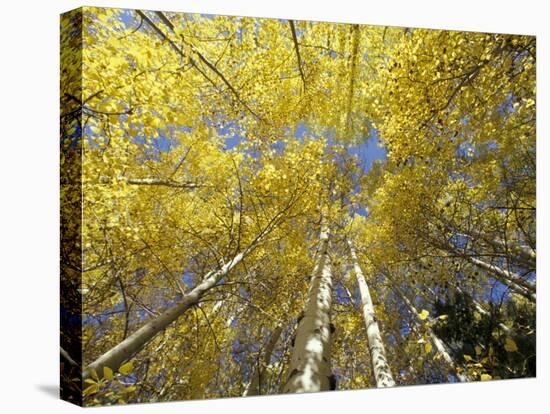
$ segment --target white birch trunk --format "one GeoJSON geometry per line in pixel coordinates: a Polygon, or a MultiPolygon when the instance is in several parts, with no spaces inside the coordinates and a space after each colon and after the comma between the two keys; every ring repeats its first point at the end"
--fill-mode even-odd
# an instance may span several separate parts
{"type": "MultiPolygon", "coordinates": [[[[472,297],[470,296],[473,304],[475,308],[481,315],[485,316],[489,316],[490,312],[485,309],[482,304],[472,297]]],[[[507,334],[511,333],[511,328],[510,328],[506,325],[503,323],[499,323],[498,326],[507,334]]],[[[437,294],[434,290],[428,287],[426,287],[426,288],[431,295],[437,300],[438,295],[437,294]]],[[[465,292],[457,285],[455,285],[454,288],[456,291],[463,294],[465,292]]]]}
{"type": "Polygon", "coordinates": [[[289,366],[289,376],[283,389],[284,393],[298,393],[323,391],[335,389],[335,381],[331,371],[330,357],[331,339],[332,271],[328,252],[329,240],[329,229],[323,224],[321,228],[319,247],[313,272],[307,301],[302,318],[297,327],[295,341],[289,366]]]}
{"type": "Polygon", "coordinates": [[[432,239],[432,243],[439,249],[461,257],[478,267],[486,271],[495,276],[497,280],[506,285],[513,291],[523,296],[529,300],[536,302],[536,285],[532,282],[525,280],[515,273],[491,264],[470,255],[462,254],[450,245],[442,243],[439,241],[432,239]]]}
{"type": "Polygon", "coordinates": [[[123,362],[131,358],[138,352],[152,339],[160,332],[167,328],[174,321],[184,314],[186,310],[199,301],[204,294],[212,288],[259,245],[262,240],[272,231],[280,219],[281,211],[258,235],[252,243],[241,252],[237,254],[228,262],[223,265],[222,268],[216,271],[209,272],[199,284],[181,298],[178,303],[154,319],[148,322],[131,335],[102,355],[84,369],[82,375],[83,379],[88,378],[94,371],[99,374],[103,372],[103,367],[108,367],[115,371],[121,366],[123,362]]]}
{"type": "Polygon", "coordinates": [[[467,260],[478,267],[487,271],[498,278],[498,280],[510,287],[514,291],[533,301],[536,301],[536,287],[533,283],[523,279],[518,275],[510,271],[501,268],[497,266],[483,261],[477,258],[470,256],[466,256],[467,260]]]}
{"type": "Polygon", "coordinates": [[[516,256],[512,258],[514,258],[516,262],[521,262],[530,266],[535,267],[536,265],[536,254],[534,250],[527,246],[523,246],[517,243],[509,241],[507,242],[499,238],[491,238],[480,232],[474,230],[470,230],[468,234],[472,237],[476,237],[481,239],[485,241],[492,246],[497,250],[501,250],[505,252],[515,253],[516,256]]]}
{"type": "Polygon", "coordinates": [[[233,315],[232,315],[226,319],[226,327],[230,328],[231,326],[237,318],[240,312],[242,312],[246,305],[244,304],[240,304],[235,311],[233,315]]]}
{"type": "MultiPolygon", "coordinates": [[[[450,369],[450,370],[457,378],[461,382],[468,382],[467,376],[458,372],[456,364],[450,354],[447,346],[422,319],[417,309],[401,290],[394,281],[388,278],[392,283],[395,289],[394,289],[405,303],[411,312],[415,317],[419,325],[423,325],[427,331],[434,346],[450,369]]],[[[433,319],[428,317],[426,320],[429,322],[433,319]]]]}
{"type": "Polygon", "coordinates": [[[170,324],[183,315],[186,310],[199,301],[204,294],[213,287],[234,268],[237,264],[241,262],[245,254],[252,250],[255,245],[249,249],[236,255],[234,258],[217,271],[211,272],[195,287],[190,291],[175,305],[156,318],[148,322],[131,335],[87,366],[83,373],[83,379],[88,378],[94,370],[98,375],[102,375],[103,367],[108,367],[115,371],[121,366],[123,362],[131,358],[138,352],[152,339],[160,332],[167,328],[170,324]]]}
{"type": "Polygon", "coordinates": [[[366,326],[369,350],[377,387],[390,387],[395,386],[395,382],[388,364],[384,345],[376,319],[373,304],[368,285],[361,269],[351,240],[348,240],[352,260],[356,276],[360,294],[363,314],[366,326]]]}
{"type": "Polygon", "coordinates": [[[262,394],[262,386],[266,377],[265,372],[270,363],[272,353],[282,333],[282,326],[278,325],[273,331],[264,349],[262,350],[263,356],[258,366],[255,367],[254,372],[248,385],[247,386],[243,396],[253,396],[262,394]]]}
{"type": "Polygon", "coordinates": [[[446,229],[452,233],[456,233],[462,236],[467,237],[473,240],[478,239],[492,246],[495,250],[504,252],[509,255],[514,262],[532,267],[536,267],[536,253],[530,246],[522,245],[513,241],[508,241],[506,242],[500,238],[491,236],[478,230],[472,229],[465,231],[461,230],[455,225],[450,222],[443,217],[438,217],[445,225],[446,229]]]}
{"type": "Polygon", "coordinates": [[[536,266],[536,252],[528,246],[524,246],[514,243],[510,243],[506,244],[501,240],[495,240],[495,243],[500,243],[504,249],[506,245],[514,252],[519,256],[521,260],[535,268],[536,266]]]}
{"type": "MultiPolygon", "coordinates": [[[[490,314],[478,301],[473,298],[472,297],[472,301],[474,305],[474,306],[479,313],[484,316],[490,316],[490,314]]],[[[507,334],[510,334],[512,330],[508,326],[501,322],[497,325],[507,334]]],[[[463,293],[463,291],[459,286],[455,286],[456,290],[461,293],[463,293]]]]}
{"type": "Polygon", "coordinates": [[[71,358],[67,351],[62,347],[60,347],[60,351],[61,357],[67,361],[72,366],[80,368],[80,366],[75,360],[71,358]]]}

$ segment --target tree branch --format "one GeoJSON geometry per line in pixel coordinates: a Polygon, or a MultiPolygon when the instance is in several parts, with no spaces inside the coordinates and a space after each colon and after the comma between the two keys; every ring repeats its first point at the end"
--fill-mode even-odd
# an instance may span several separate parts
{"type": "Polygon", "coordinates": [[[289,21],[290,29],[291,27],[292,36],[294,44],[294,48],[296,53],[298,65],[303,84],[304,92],[306,91],[306,84],[305,75],[303,70],[301,57],[299,49],[296,31],[294,23],[294,21],[290,19],[289,21]]]}

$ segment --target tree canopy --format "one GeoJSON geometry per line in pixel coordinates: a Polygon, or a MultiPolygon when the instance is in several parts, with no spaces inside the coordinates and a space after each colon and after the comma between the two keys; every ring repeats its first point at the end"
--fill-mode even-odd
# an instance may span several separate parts
{"type": "Polygon", "coordinates": [[[535,37],[528,36],[84,7],[61,16],[61,142],[62,396],[83,405],[130,403],[527,377],[535,376],[536,238],[535,37]]]}

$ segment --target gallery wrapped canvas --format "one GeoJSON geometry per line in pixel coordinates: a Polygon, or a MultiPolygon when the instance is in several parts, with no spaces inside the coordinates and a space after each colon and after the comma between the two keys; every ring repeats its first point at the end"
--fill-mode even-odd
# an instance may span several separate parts
{"type": "Polygon", "coordinates": [[[536,40],[530,36],[154,11],[84,7],[61,15],[60,152],[61,156],[61,397],[72,403],[89,406],[343,390],[532,377],[536,375],[536,40]]]}

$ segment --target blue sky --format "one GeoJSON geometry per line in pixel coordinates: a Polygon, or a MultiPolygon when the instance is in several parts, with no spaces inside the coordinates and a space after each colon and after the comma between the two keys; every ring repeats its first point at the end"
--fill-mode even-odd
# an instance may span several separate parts
{"type": "MultiPolygon", "coordinates": [[[[348,146],[348,153],[351,155],[357,155],[366,174],[372,167],[374,162],[378,160],[383,161],[387,160],[387,153],[386,148],[381,145],[377,130],[371,127],[369,136],[358,144],[348,146]]],[[[307,127],[304,122],[300,121],[297,126],[293,134],[296,139],[302,140],[305,134],[319,138],[319,136],[311,132],[307,127]]],[[[225,138],[225,149],[230,150],[237,146],[245,138],[239,134],[235,134],[225,138]]],[[[219,135],[224,135],[232,127],[229,125],[218,129],[219,135]]],[[[329,145],[331,141],[331,137],[329,135],[329,145]]]]}
{"type": "Polygon", "coordinates": [[[375,128],[371,128],[371,133],[368,138],[358,145],[349,147],[349,153],[357,155],[361,161],[364,171],[367,172],[372,168],[374,162],[378,160],[383,161],[387,160],[387,153],[386,148],[381,145],[377,130],[375,128]]]}

